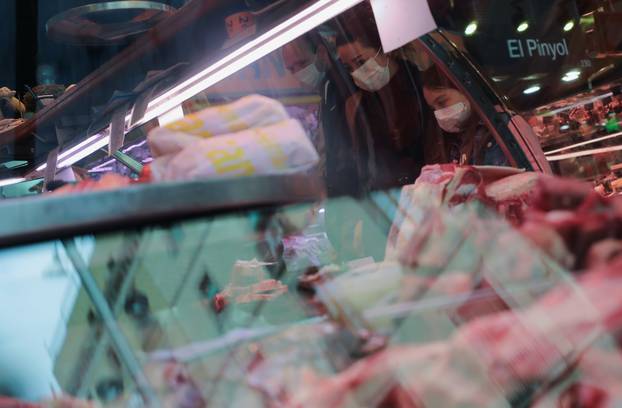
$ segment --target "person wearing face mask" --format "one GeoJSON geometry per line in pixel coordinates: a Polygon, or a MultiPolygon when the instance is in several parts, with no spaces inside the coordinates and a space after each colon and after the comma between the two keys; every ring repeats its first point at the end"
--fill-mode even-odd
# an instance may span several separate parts
{"type": "Polygon", "coordinates": [[[337,51],[340,60],[348,71],[357,91],[347,100],[345,109],[358,167],[359,180],[363,185],[363,190],[387,189],[414,183],[423,165],[427,164],[428,156],[426,136],[426,129],[431,118],[431,114],[423,99],[421,92],[419,68],[410,60],[397,53],[388,55],[383,52],[371,9],[365,3],[341,16],[341,30],[337,38],[337,51]]]}
{"type": "Polygon", "coordinates": [[[437,124],[442,131],[442,142],[445,156],[443,161],[456,163],[462,165],[486,165],[505,166],[509,165],[507,158],[486,126],[479,119],[467,97],[453,86],[438,70],[433,69],[428,71],[424,77],[424,95],[426,102],[434,112],[437,124]]]}
{"type": "Polygon", "coordinates": [[[329,195],[351,195],[356,193],[356,186],[353,182],[355,175],[355,169],[352,165],[352,147],[349,141],[347,127],[344,117],[344,101],[342,96],[344,92],[337,89],[337,82],[333,78],[331,68],[331,58],[328,50],[319,37],[304,36],[293,41],[284,46],[281,51],[284,66],[300,83],[302,88],[309,92],[318,93],[321,98],[319,119],[321,126],[321,139],[325,147],[326,159],[325,163],[326,177],[326,186],[329,195]]]}

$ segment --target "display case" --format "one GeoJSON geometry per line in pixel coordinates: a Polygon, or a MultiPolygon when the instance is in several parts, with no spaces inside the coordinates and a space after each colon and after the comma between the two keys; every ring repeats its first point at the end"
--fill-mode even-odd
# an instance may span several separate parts
{"type": "MultiPolygon", "coordinates": [[[[615,160],[617,148],[582,154],[584,146],[616,141],[616,115],[581,139],[568,138],[561,123],[550,136],[540,131],[583,103],[616,107],[616,63],[596,58],[613,58],[611,30],[589,31],[615,22],[615,2],[496,2],[412,1],[398,14],[392,2],[353,0],[204,0],[86,4],[41,5],[38,10],[51,15],[40,49],[64,70],[60,83],[43,83],[21,95],[22,82],[0,95],[10,121],[0,135],[0,302],[4,302],[0,328],[0,405],[68,406],[259,407],[614,406],[620,405],[620,279],[622,243],[622,206],[611,188],[596,193],[593,184],[553,176],[589,176],[565,170],[566,154],[615,160]],[[574,49],[564,33],[558,42],[531,34],[553,14],[565,21],[566,5],[583,17],[561,27],[563,32],[607,37],[606,43],[596,41],[590,71],[565,71],[562,88],[553,85],[550,58],[568,57],[574,49]],[[518,34],[498,40],[494,34],[516,19],[518,34]],[[398,44],[385,33],[398,33],[398,44]]],[[[40,82],[51,73],[43,68],[40,82]]]]}
{"type": "Polygon", "coordinates": [[[603,185],[608,193],[619,191],[610,184],[618,179],[613,168],[620,163],[619,126],[619,42],[616,23],[619,19],[620,3],[613,1],[583,1],[536,3],[530,1],[502,3],[474,1],[459,5],[446,1],[439,1],[435,10],[439,24],[457,36],[459,47],[479,69],[482,76],[511,109],[521,113],[535,132],[554,172],[564,176],[578,178],[603,185]]]}

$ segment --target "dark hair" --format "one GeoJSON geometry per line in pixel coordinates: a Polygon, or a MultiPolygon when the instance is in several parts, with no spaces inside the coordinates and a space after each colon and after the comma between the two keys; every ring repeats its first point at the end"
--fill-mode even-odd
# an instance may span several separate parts
{"type": "Polygon", "coordinates": [[[432,68],[420,73],[424,88],[433,89],[457,89],[446,76],[436,67],[432,67],[432,68]]]}
{"type": "Polygon", "coordinates": [[[376,49],[380,49],[381,43],[372,9],[368,3],[363,3],[345,12],[338,17],[338,22],[336,44],[336,48],[359,41],[364,46],[376,49]]]}

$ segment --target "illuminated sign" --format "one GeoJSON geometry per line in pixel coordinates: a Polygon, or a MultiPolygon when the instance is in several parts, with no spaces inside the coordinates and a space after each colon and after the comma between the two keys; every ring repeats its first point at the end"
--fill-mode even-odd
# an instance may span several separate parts
{"type": "Polygon", "coordinates": [[[570,55],[566,38],[559,42],[544,42],[537,39],[507,39],[507,45],[508,53],[510,58],[515,59],[533,58],[537,57],[548,58],[555,62],[559,57],[566,57],[570,55]]]}

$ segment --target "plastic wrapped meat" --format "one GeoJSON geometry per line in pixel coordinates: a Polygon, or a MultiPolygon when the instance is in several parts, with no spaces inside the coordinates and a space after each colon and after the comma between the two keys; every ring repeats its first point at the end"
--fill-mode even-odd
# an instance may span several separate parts
{"type": "Polygon", "coordinates": [[[319,160],[318,154],[300,124],[294,120],[285,120],[269,126],[240,131],[240,132],[196,141],[175,154],[157,157],[150,165],[153,181],[167,181],[209,178],[225,178],[258,175],[303,172],[315,166],[319,160]]]}
{"type": "Polygon", "coordinates": [[[82,181],[76,184],[68,184],[58,189],[54,190],[53,195],[59,195],[70,194],[91,191],[101,191],[118,189],[129,186],[133,181],[129,178],[112,173],[103,175],[100,180],[88,180],[82,181]]]}
{"type": "Polygon", "coordinates": [[[501,172],[467,166],[463,167],[452,165],[437,165],[424,168],[421,176],[414,185],[403,188],[398,212],[390,232],[386,253],[387,259],[398,259],[402,257],[413,257],[411,250],[407,246],[412,237],[424,226],[432,211],[441,207],[454,207],[473,201],[477,201],[494,210],[520,229],[536,245],[540,247],[551,257],[571,269],[580,269],[586,267],[586,258],[592,245],[605,239],[622,239],[622,199],[600,197],[587,183],[536,173],[523,173],[506,176],[501,172]]]}
{"type": "Polygon", "coordinates": [[[212,308],[218,313],[222,313],[229,304],[239,305],[243,305],[255,302],[272,300],[286,293],[288,289],[286,285],[279,281],[274,279],[269,279],[265,267],[272,264],[253,260],[251,261],[236,261],[231,274],[231,281],[222,291],[215,295],[211,302],[212,308]]]}
{"type": "MultiPolygon", "coordinates": [[[[612,343],[612,334],[622,329],[622,303],[617,295],[622,289],[622,258],[618,258],[614,263],[585,274],[576,284],[560,285],[524,311],[508,311],[481,318],[464,326],[448,341],[418,346],[395,346],[360,361],[341,373],[331,377],[321,377],[305,370],[299,374],[304,380],[304,387],[288,390],[289,407],[344,407],[357,406],[356,402],[365,401],[365,406],[418,407],[435,407],[508,406],[515,395],[525,394],[528,399],[530,386],[535,383],[544,390],[574,367],[582,368],[584,387],[598,380],[617,383],[615,387],[606,390],[608,401],[620,401],[619,374],[622,366],[619,354],[600,348],[612,343]]],[[[598,387],[592,386],[592,390],[584,388],[579,393],[579,397],[604,401],[605,396],[599,395],[598,387]]],[[[616,405],[592,405],[611,407],[616,405]]]]}
{"type": "Polygon", "coordinates": [[[215,136],[235,133],[252,128],[265,127],[289,119],[289,115],[281,103],[273,99],[258,95],[251,95],[240,99],[232,103],[209,108],[194,114],[190,114],[179,120],[162,127],[156,128],[149,133],[148,140],[150,148],[154,156],[162,156],[181,152],[182,150],[200,140],[215,136]]]}

